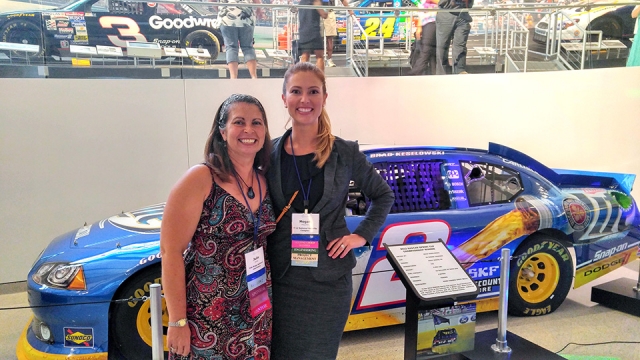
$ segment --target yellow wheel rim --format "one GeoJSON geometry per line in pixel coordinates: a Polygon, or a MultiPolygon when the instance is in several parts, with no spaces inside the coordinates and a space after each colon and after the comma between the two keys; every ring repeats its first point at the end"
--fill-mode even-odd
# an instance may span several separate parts
{"type": "MultiPolygon", "coordinates": [[[[150,301],[148,300],[143,302],[138,312],[136,320],[136,325],[138,333],[141,338],[148,346],[152,347],[151,320],[150,305],[150,301]]],[[[162,318],[163,328],[167,327],[169,321],[168,316],[165,299],[162,297],[162,318]]],[[[163,343],[164,351],[168,351],[168,348],[166,346],[166,332],[164,332],[163,337],[163,343]]]]}
{"type": "Polygon", "coordinates": [[[518,272],[516,284],[519,295],[526,302],[534,304],[542,302],[548,299],[556,289],[559,281],[559,276],[560,272],[558,263],[552,255],[543,253],[539,253],[532,256],[523,263],[518,272]]]}

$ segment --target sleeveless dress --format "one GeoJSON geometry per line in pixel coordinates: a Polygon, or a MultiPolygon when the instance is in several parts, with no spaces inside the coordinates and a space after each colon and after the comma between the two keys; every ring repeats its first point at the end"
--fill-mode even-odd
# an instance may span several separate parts
{"type": "Polygon", "coordinates": [[[275,220],[271,200],[267,193],[260,206],[261,210],[252,215],[257,218],[259,212],[260,218],[257,242],[253,243],[254,225],[252,217],[243,200],[238,200],[216,184],[214,179],[211,191],[204,203],[201,217],[189,247],[185,254],[187,317],[191,332],[191,353],[185,357],[170,353],[170,359],[204,359],[208,360],[245,359],[261,360],[270,358],[270,349],[272,325],[272,311],[268,310],[253,318],[250,311],[250,303],[246,277],[245,254],[258,248],[263,247],[266,264],[267,284],[271,296],[271,273],[266,251],[266,237],[275,230],[275,220]]]}

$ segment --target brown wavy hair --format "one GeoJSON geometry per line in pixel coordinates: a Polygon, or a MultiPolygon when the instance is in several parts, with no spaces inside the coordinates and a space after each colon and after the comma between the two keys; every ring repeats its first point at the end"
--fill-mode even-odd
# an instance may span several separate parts
{"type": "Polygon", "coordinates": [[[223,139],[220,131],[226,128],[229,118],[230,106],[238,102],[256,105],[262,114],[265,126],[265,138],[263,147],[259,150],[254,159],[253,165],[258,173],[265,174],[270,164],[270,157],[272,146],[266,113],[260,101],[251,95],[241,94],[233,94],[224,101],[217,110],[212,127],[205,145],[204,154],[205,163],[209,165],[217,176],[221,179],[226,182],[235,170],[229,156],[226,144],[223,139]]]}
{"type": "MultiPolygon", "coordinates": [[[[314,160],[316,160],[317,167],[320,168],[324,166],[330,156],[335,138],[331,131],[331,124],[330,119],[325,109],[323,108],[318,120],[318,132],[317,136],[318,144],[314,154],[314,160]]],[[[326,79],[323,71],[311,63],[305,62],[299,62],[287,70],[284,76],[283,89],[283,95],[286,95],[287,84],[292,76],[300,72],[311,72],[321,81],[323,94],[327,94],[326,83],[326,79]]]]}

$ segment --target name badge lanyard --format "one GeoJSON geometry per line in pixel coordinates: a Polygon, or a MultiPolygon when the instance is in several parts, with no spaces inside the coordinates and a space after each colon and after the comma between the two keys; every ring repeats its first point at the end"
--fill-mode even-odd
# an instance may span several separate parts
{"type": "MultiPolygon", "coordinates": [[[[250,310],[251,314],[254,318],[272,307],[268,293],[268,289],[266,283],[266,270],[263,251],[262,247],[245,254],[245,262],[247,267],[246,272],[246,278],[250,303],[250,310]]],[[[252,249],[256,247],[262,204],[262,197],[261,184],[259,175],[257,176],[259,192],[259,204],[257,218],[254,215],[249,202],[243,190],[237,175],[234,171],[237,183],[249,212],[254,225],[253,244],[252,249]]]]}
{"type": "Polygon", "coordinates": [[[291,151],[294,158],[294,164],[299,183],[303,194],[304,206],[304,214],[297,213],[292,214],[291,249],[291,266],[318,267],[319,245],[320,238],[319,233],[320,222],[318,214],[309,214],[309,201],[312,178],[310,177],[308,186],[306,192],[303,185],[294,152],[293,147],[292,137],[290,137],[291,151]]]}
{"type": "Polygon", "coordinates": [[[239,181],[237,173],[236,174],[234,170],[234,173],[238,186],[241,191],[243,198],[251,216],[252,221],[254,225],[253,244],[254,249],[257,242],[258,232],[260,220],[262,206],[262,195],[260,177],[261,176],[257,175],[258,186],[259,190],[259,202],[257,218],[254,215],[248,200],[239,181]]]}
{"type": "Polygon", "coordinates": [[[297,163],[293,146],[292,137],[291,135],[290,137],[290,141],[292,156],[293,154],[294,165],[299,183],[303,194],[303,202],[304,210],[305,214],[308,214],[309,206],[310,186],[311,188],[312,179],[310,176],[307,191],[305,191],[297,165],[297,163]]]}

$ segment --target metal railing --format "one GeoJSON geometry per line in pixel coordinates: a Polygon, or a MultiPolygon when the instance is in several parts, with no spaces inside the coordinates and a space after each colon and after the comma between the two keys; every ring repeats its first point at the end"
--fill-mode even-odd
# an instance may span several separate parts
{"type": "Polygon", "coordinates": [[[556,45],[556,53],[559,60],[571,70],[584,69],[587,51],[598,51],[598,58],[600,52],[603,48],[602,43],[603,32],[600,30],[587,30],[583,27],[568,14],[564,11],[560,11],[552,15],[555,19],[554,24],[554,37],[549,40],[556,45]],[[570,23],[578,29],[582,33],[582,38],[580,42],[565,42],[563,38],[563,29],[558,30],[560,23],[564,29],[564,24],[570,23]],[[591,35],[597,35],[597,41],[591,42],[591,35]]]}
{"type": "Polygon", "coordinates": [[[505,67],[505,73],[509,66],[523,72],[527,72],[529,30],[524,24],[522,20],[524,13],[520,12],[507,11],[502,18],[501,30],[500,35],[501,51],[505,56],[505,62],[508,62],[505,67]]]}

